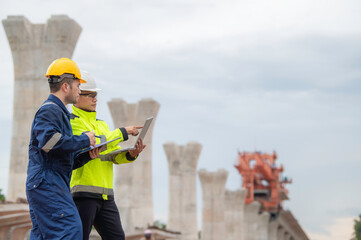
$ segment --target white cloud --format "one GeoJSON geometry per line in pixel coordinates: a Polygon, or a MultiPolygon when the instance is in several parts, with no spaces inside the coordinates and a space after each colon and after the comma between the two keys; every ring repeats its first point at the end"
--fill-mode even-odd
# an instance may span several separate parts
{"type": "Polygon", "coordinates": [[[332,224],[321,227],[323,228],[325,233],[324,234],[308,231],[308,234],[311,240],[339,240],[343,239],[346,240],[351,239],[353,231],[353,224],[354,224],[353,220],[354,218],[349,217],[346,217],[342,218],[336,218],[332,223],[332,224]]]}

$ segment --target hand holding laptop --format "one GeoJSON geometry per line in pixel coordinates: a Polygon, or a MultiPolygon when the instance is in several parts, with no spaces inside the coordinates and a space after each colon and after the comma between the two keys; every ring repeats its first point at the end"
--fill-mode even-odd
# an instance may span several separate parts
{"type": "Polygon", "coordinates": [[[136,148],[131,150],[128,150],[129,153],[132,158],[135,158],[146,146],[147,145],[143,145],[143,141],[142,138],[139,138],[136,144],[136,148]]]}

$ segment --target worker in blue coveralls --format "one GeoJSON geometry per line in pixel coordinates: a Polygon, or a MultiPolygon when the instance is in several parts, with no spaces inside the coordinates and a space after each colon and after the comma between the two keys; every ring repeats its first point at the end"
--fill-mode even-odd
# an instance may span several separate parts
{"type": "Polygon", "coordinates": [[[68,104],[75,104],[79,97],[80,91],[79,87],[81,82],[87,82],[82,80],[80,71],[76,63],[70,59],[66,58],[60,58],[51,63],[45,75],[48,79],[51,93],[46,101],[44,102],[35,115],[31,130],[31,137],[29,147],[29,160],[27,172],[26,189],[32,223],[32,227],[30,235],[30,240],[39,239],[64,239],[75,240],[82,239],[82,224],[76,207],[71,196],[69,186],[72,170],[81,166],[99,155],[99,148],[94,148],[90,151],[83,151],[91,146],[95,146],[95,137],[93,132],[85,132],[78,136],[73,135],[70,123],[70,114],[65,106],[68,104]]]}

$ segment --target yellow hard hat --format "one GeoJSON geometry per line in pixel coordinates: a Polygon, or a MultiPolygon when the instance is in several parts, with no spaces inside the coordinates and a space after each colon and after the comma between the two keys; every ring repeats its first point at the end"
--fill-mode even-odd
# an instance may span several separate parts
{"type": "Polygon", "coordinates": [[[86,81],[82,79],[81,78],[81,74],[80,70],[77,65],[73,60],[66,58],[61,58],[53,61],[49,66],[46,73],[45,77],[49,78],[51,76],[60,76],[64,74],[73,74],[75,78],[80,80],[80,83],[86,83],[86,81]]]}

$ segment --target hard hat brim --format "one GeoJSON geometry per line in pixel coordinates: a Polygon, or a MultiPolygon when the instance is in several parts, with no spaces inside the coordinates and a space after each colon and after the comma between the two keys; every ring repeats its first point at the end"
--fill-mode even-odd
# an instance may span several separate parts
{"type": "Polygon", "coordinates": [[[103,90],[99,88],[90,88],[82,89],[82,87],[80,84],[80,90],[83,91],[97,92],[103,90]]]}

